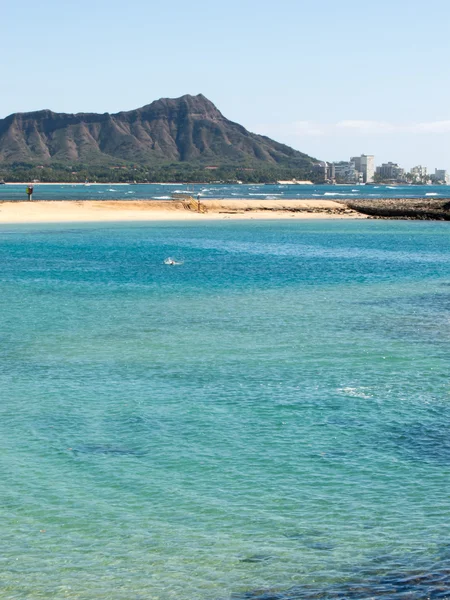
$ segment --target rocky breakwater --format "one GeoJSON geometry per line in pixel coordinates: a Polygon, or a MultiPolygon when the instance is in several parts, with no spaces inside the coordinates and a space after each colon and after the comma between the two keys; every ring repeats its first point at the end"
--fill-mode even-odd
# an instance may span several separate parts
{"type": "Polygon", "coordinates": [[[373,199],[347,200],[345,203],[348,208],[375,218],[405,219],[424,220],[450,220],[450,198],[440,199],[433,198],[413,199],[373,199]]]}
{"type": "Polygon", "coordinates": [[[365,215],[360,214],[343,203],[327,200],[290,200],[272,199],[258,200],[241,198],[232,200],[226,199],[205,199],[200,202],[206,207],[208,212],[226,213],[237,214],[263,212],[277,214],[284,213],[288,214],[311,215],[319,214],[327,216],[353,217],[354,218],[362,217],[365,215]]]}

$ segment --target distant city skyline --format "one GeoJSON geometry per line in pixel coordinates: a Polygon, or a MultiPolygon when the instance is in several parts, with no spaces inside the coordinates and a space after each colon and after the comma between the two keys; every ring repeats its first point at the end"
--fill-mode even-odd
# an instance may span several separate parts
{"type": "Polygon", "coordinates": [[[322,125],[306,121],[280,125],[255,124],[254,128],[256,132],[266,135],[319,159],[334,162],[348,160],[348,156],[367,153],[376,157],[378,163],[399,162],[407,171],[420,163],[429,169],[450,169],[450,120],[437,122],[427,121],[419,123],[404,124],[396,127],[387,123],[377,123],[373,121],[344,121],[333,124],[322,125]]]}
{"type": "Polygon", "coordinates": [[[450,174],[448,170],[435,168],[433,172],[423,165],[417,165],[408,170],[403,168],[397,163],[390,161],[386,163],[376,164],[374,155],[363,154],[359,156],[354,156],[349,159],[334,162],[322,161],[317,162],[312,169],[319,182],[326,183],[368,184],[385,182],[419,184],[450,184],[450,174]]]}

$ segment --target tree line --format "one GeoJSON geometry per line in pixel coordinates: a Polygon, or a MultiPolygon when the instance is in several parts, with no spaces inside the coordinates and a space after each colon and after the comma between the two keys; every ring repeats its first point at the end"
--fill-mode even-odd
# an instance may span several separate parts
{"type": "Polygon", "coordinates": [[[280,180],[288,180],[295,179],[319,182],[317,175],[313,170],[303,167],[286,167],[274,165],[260,166],[262,165],[248,166],[226,164],[211,168],[205,168],[205,166],[187,163],[173,163],[154,166],[138,165],[97,166],[84,164],[68,165],[61,164],[43,165],[36,165],[25,163],[17,163],[9,165],[0,164],[0,180],[7,182],[29,182],[38,181],[44,183],[82,183],[86,181],[102,183],[125,183],[129,182],[144,183],[167,182],[182,183],[209,183],[218,182],[231,183],[239,181],[243,183],[271,183],[280,180]]]}

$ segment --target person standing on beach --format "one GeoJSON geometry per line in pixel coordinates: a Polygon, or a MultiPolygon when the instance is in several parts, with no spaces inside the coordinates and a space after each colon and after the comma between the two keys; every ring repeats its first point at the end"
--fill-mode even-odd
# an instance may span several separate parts
{"type": "Polygon", "coordinates": [[[200,205],[201,207],[200,202],[200,194],[197,194],[198,210],[198,212],[201,212],[200,205]]]}
{"type": "Polygon", "coordinates": [[[27,197],[28,195],[28,200],[31,201],[32,199],[33,190],[33,186],[31,185],[29,185],[26,189],[27,197]]]}

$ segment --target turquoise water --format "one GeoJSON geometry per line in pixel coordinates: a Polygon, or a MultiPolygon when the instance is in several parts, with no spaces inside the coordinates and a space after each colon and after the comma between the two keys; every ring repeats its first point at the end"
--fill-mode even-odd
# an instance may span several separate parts
{"type": "MultiPolygon", "coordinates": [[[[376,185],[272,185],[257,184],[239,185],[215,184],[199,184],[187,186],[182,184],[129,184],[125,185],[115,184],[91,184],[87,185],[77,184],[34,184],[33,200],[137,200],[147,199],[171,200],[173,192],[190,192],[194,195],[200,194],[204,198],[215,198],[259,200],[270,199],[318,199],[339,200],[339,198],[367,199],[380,198],[450,198],[450,186],[438,185],[433,186],[405,185],[394,186],[376,185]]],[[[0,201],[27,201],[26,185],[7,184],[0,186],[0,201]]]]}
{"type": "Polygon", "coordinates": [[[367,221],[314,221],[98,225],[0,226],[0,545],[0,598],[107,600],[346,597],[429,597],[401,595],[421,585],[449,595],[450,386],[448,364],[450,333],[450,250],[448,225],[437,222],[367,221]],[[167,255],[185,262],[176,267],[162,264],[167,255]],[[411,580],[421,572],[427,584],[411,580]],[[367,591],[353,591],[363,582],[367,591]]]}

